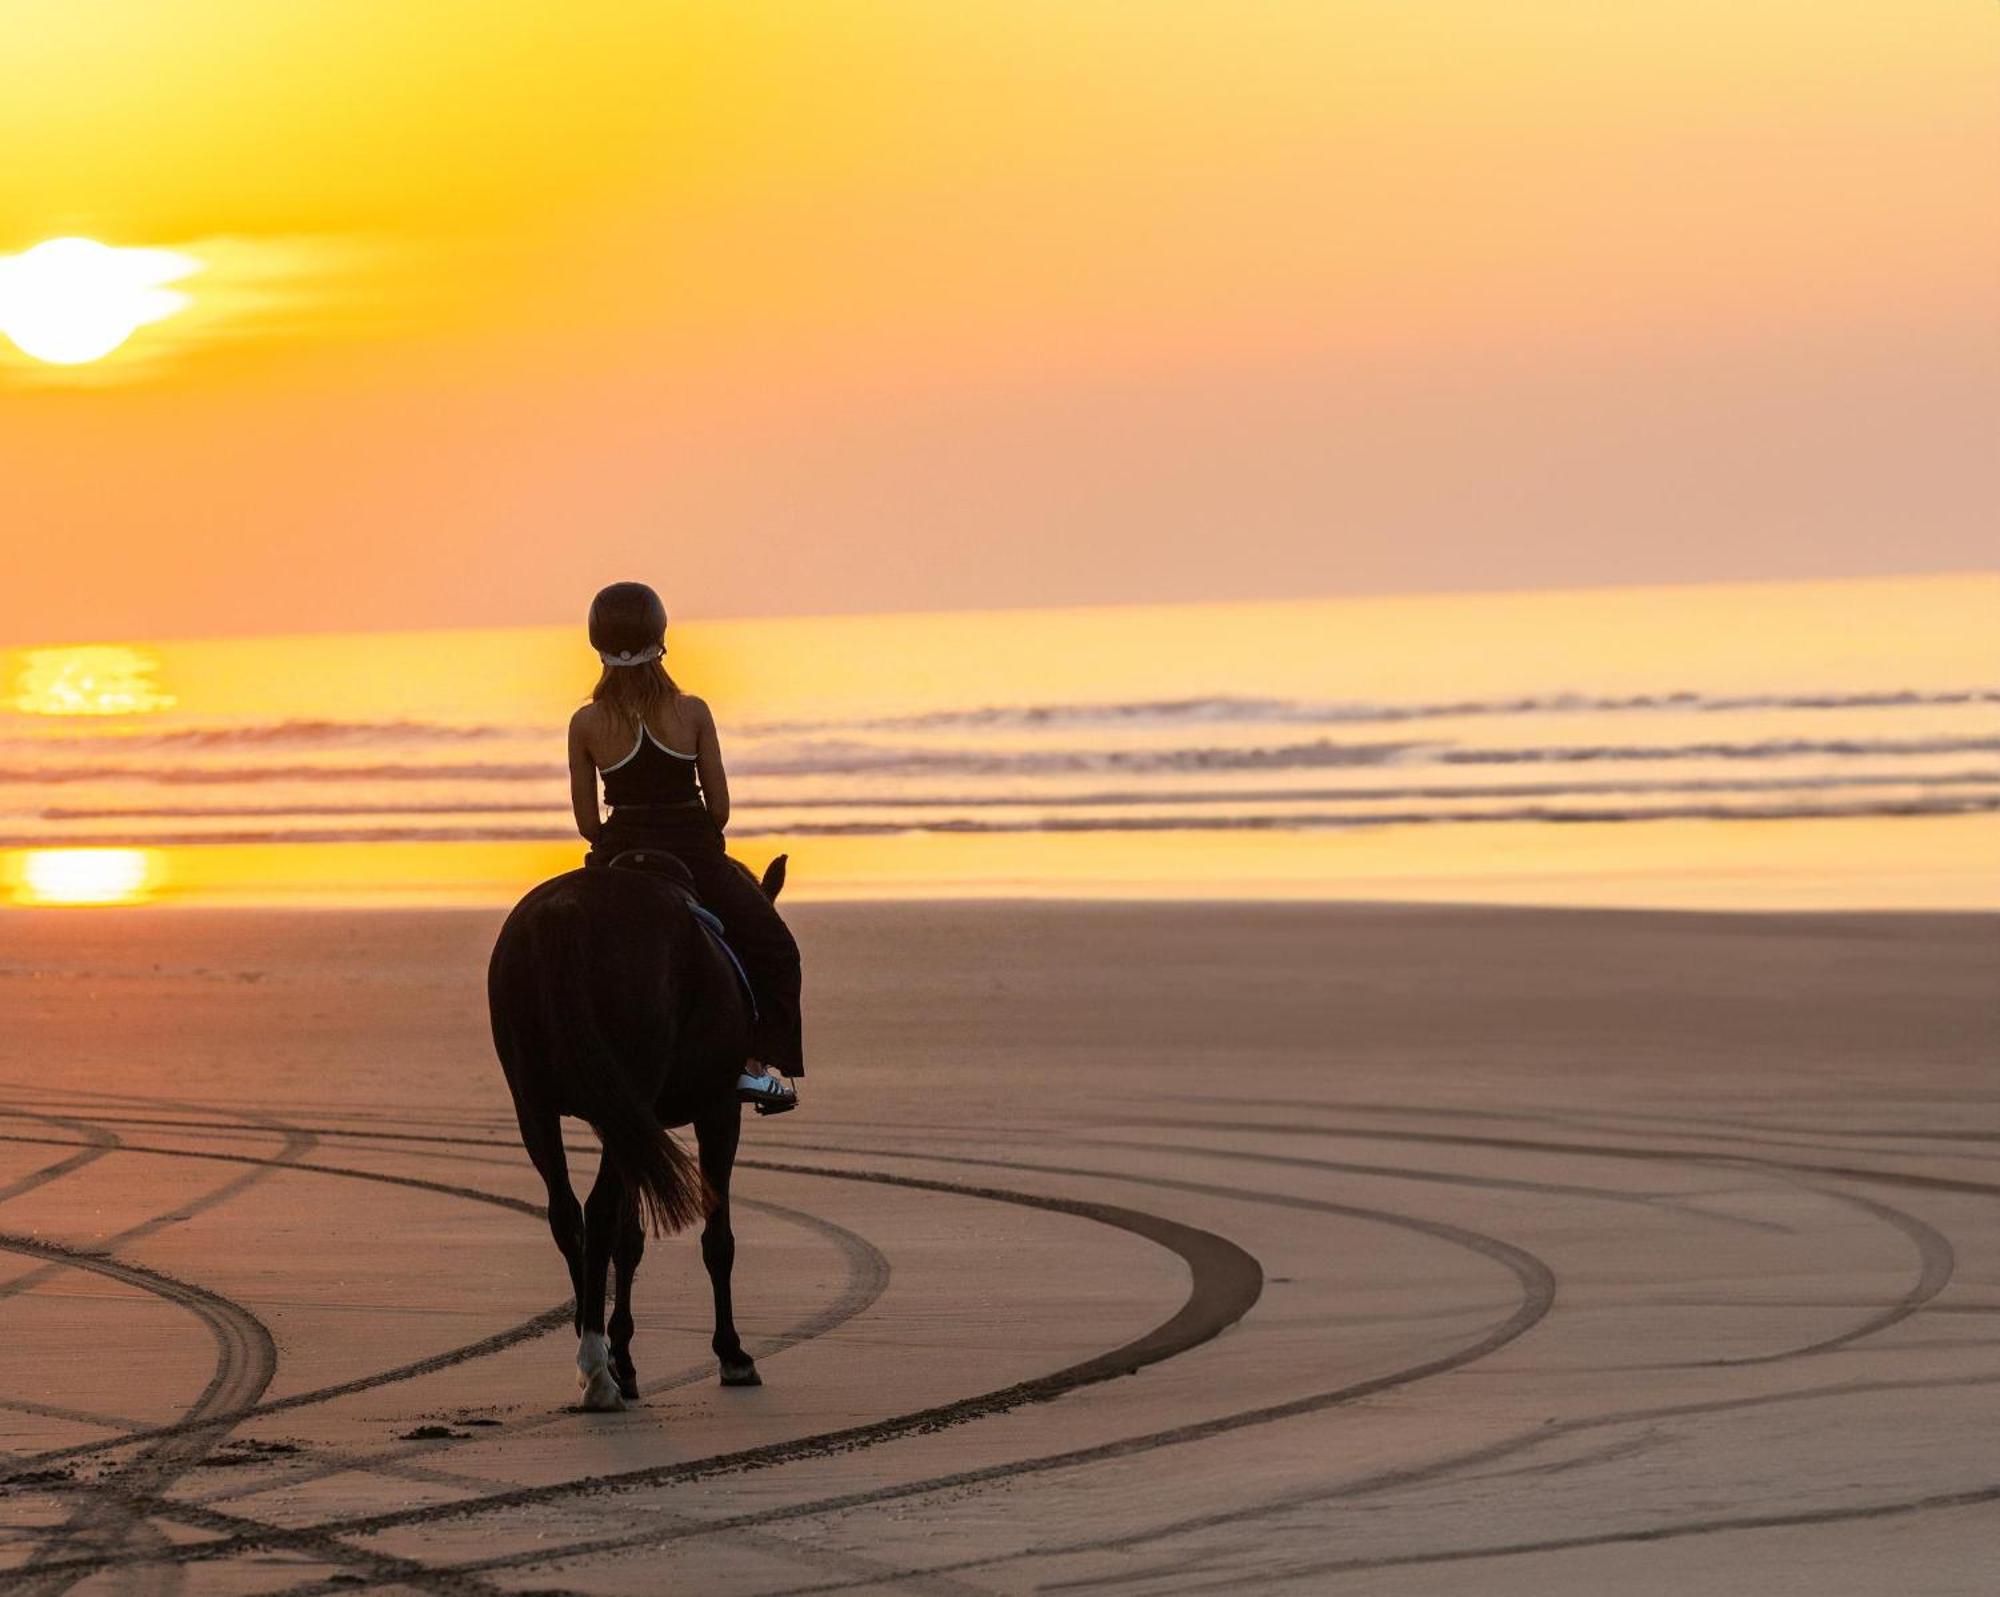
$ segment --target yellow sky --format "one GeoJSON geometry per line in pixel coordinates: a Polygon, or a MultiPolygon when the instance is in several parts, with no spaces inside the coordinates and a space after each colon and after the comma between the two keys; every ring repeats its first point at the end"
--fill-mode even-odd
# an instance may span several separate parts
{"type": "Polygon", "coordinates": [[[2000,209],[1984,202],[2000,152],[2000,11],[1989,5],[1830,0],[1151,0],[542,5],[500,0],[23,0],[0,53],[0,146],[16,153],[0,205],[0,252],[66,233],[194,252],[193,304],[96,369],[0,362],[0,465],[12,582],[0,586],[0,640],[557,620],[607,576],[649,575],[683,613],[757,613],[1807,575],[1981,564],[1995,482],[1985,425],[2000,363],[1990,288],[2000,261],[2000,209]]]}

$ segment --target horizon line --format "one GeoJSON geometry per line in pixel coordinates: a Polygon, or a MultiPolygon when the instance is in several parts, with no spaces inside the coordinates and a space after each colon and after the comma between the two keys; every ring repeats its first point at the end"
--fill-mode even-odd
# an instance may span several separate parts
{"type": "MultiPolygon", "coordinates": [[[[1423,588],[1209,599],[1115,600],[974,608],[960,606],[768,613],[759,615],[698,615],[691,619],[673,618],[672,626],[707,628],[899,620],[953,620],[977,617],[1081,615],[1132,611],[1297,608],[1335,604],[1447,603],[1483,599],[1571,599],[1613,595],[1710,593],[1734,590],[1855,587],[1863,585],[1936,583],[1984,579],[2000,583],[2000,568],[1951,567],[1908,569],[1809,577],[1733,578],[1723,580],[1604,583],[1573,587],[1423,588]]],[[[581,614],[571,619],[299,631],[243,631],[192,634],[108,635],[0,641],[0,654],[109,645],[151,648],[234,642],[282,642],[332,638],[467,635],[564,629],[581,626],[581,614]]]]}

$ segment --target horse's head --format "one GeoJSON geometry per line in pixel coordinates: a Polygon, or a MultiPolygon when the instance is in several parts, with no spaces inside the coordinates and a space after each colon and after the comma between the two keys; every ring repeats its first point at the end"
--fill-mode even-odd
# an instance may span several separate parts
{"type": "Polygon", "coordinates": [[[783,888],[786,878],[788,855],[781,854],[772,860],[761,878],[760,885],[767,899],[775,902],[783,888]]]}

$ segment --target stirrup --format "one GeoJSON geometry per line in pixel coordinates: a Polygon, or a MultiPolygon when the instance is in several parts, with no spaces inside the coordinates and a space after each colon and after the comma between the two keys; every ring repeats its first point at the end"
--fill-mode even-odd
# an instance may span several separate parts
{"type": "Polygon", "coordinates": [[[762,1115],[782,1113],[798,1107],[797,1091],[775,1074],[752,1075],[744,1073],[739,1075],[737,1082],[737,1096],[740,1102],[749,1103],[762,1115]]]}

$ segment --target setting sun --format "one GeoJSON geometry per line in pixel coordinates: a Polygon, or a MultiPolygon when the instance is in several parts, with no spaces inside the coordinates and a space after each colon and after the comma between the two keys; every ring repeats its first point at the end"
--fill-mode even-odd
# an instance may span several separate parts
{"type": "Polygon", "coordinates": [[[20,254],[0,259],[0,330],[20,351],[44,363],[77,366],[101,359],[119,348],[141,327],[167,318],[190,304],[188,295],[165,287],[202,269],[198,260],[167,250],[114,248],[89,239],[70,237],[48,240],[20,254]]]}

